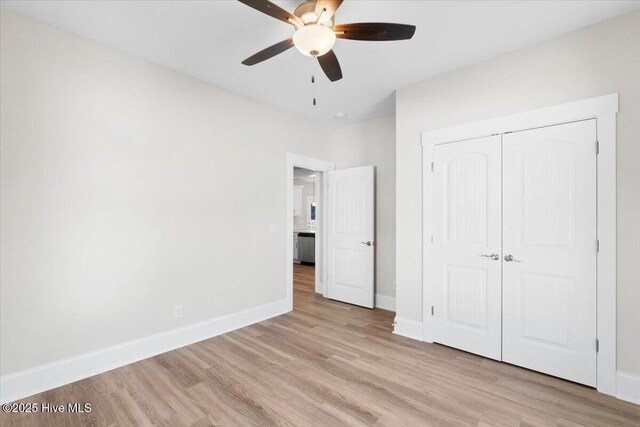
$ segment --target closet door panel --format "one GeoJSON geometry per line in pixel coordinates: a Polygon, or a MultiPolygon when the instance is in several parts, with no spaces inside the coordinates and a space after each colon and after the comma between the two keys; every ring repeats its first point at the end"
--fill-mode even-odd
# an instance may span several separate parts
{"type": "Polygon", "coordinates": [[[588,385],[594,386],[596,377],[596,159],[595,151],[596,129],[595,120],[585,121],[507,134],[503,138],[503,357],[504,361],[588,385]]]}
{"type": "Polygon", "coordinates": [[[501,356],[501,241],[500,136],[494,136],[473,140],[439,145],[434,148],[434,303],[434,340],[440,343],[499,360],[501,356]]]}

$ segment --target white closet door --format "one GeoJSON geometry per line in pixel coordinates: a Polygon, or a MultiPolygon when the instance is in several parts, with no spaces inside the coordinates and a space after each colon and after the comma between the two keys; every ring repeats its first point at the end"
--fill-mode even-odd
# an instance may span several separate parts
{"type": "Polygon", "coordinates": [[[501,143],[499,135],[473,140],[439,145],[434,148],[434,304],[434,341],[498,360],[501,358],[501,143]]]}
{"type": "Polygon", "coordinates": [[[328,212],[327,216],[328,252],[327,287],[329,298],[370,308],[374,307],[374,231],[375,217],[374,198],[375,194],[374,183],[374,169],[372,165],[354,168],[331,171],[326,174],[327,178],[328,212]]]}
{"type": "Polygon", "coordinates": [[[595,152],[596,120],[584,121],[503,135],[503,249],[505,261],[503,267],[503,361],[595,387],[596,381],[596,158],[595,152]]]}

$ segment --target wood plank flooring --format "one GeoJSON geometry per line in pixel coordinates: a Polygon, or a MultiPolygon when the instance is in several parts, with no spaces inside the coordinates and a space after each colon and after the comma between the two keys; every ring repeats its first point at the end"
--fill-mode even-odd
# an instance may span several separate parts
{"type": "Polygon", "coordinates": [[[0,424],[11,426],[73,426],[86,425],[105,426],[156,425],[160,426],[261,425],[312,425],[317,426],[362,425],[417,426],[421,425],[528,426],[640,426],[640,407],[599,393],[586,387],[435,344],[422,343],[391,334],[394,313],[377,309],[369,310],[324,299],[314,293],[313,267],[296,265],[294,269],[294,311],[282,316],[21,400],[25,402],[46,402],[64,404],[71,402],[90,402],[93,410],[88,414],[1,414],[0,424]]]}

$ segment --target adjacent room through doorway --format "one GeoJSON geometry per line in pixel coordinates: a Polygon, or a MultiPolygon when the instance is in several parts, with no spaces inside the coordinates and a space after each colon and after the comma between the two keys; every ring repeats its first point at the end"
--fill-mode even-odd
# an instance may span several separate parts
{"type": "Polygon", "coordinates": [[[293,270],[294,292],[299,291],[313,295],[316,291],[316,232],[319,219],[317,214],[318,200],[320,193],[320,173],[313,170],[295,167],[294,170],[292,210],[293,222],[293,270]]]}

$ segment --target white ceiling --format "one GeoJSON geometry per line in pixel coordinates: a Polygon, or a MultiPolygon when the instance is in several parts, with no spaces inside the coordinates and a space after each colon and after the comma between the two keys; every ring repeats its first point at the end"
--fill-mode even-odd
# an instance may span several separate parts
{"type": "MultiPolygon", "coordinates": [[[[479,61],[640,8],[639,1],[376,1],[346,0],[338,11],[337,22],[394,22],[417,25],[417,30],[413,40],[393,42],[367,42],[338,40],[334,50],[340,61],[344,78],[334,84],[327,80],[314,59],[303,56],[295,48],[251,68],[240,64],[243,59],[268,46],[291,36],[292,27],[233,0],[221,1],[1,1],[3,7],[98,41],[136,56],[333,127],[394,113],[394,89],[479,61]],[[339,120],[333,117],[338,112],[344,112],[348,118],[339,120]],[[309,81],[312,73],[317,76],[315,89],[309,81]],[[314,92],[318,102],[317,106],[311,105],[314,92]]],[[[291,12],[301,1],[274,1],[291,12]]]]}

